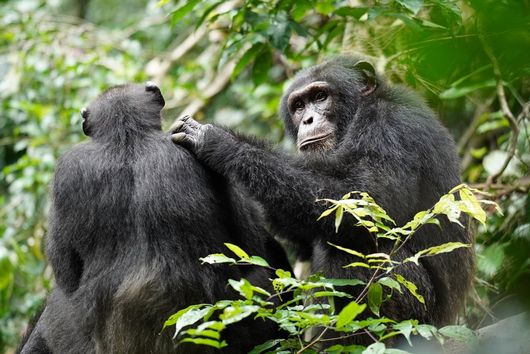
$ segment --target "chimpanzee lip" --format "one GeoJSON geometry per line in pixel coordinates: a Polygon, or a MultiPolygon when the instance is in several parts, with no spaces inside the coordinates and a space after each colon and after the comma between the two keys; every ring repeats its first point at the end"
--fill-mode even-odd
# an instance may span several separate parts
{"type": "Polygon", "coordinates": [[[304,140],[299,144],[299,148],[302,148],[315,143],[326,139],[332,135],[332,132],[328,132],[320,135],[311,137],[304,140]]]}

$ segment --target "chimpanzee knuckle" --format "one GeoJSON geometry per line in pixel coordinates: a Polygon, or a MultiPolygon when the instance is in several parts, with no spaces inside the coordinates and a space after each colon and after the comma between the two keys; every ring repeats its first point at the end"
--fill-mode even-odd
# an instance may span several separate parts
{"type": "Polygon", "coordinates": [[[174,134],[171,135],[172,142],[179,143],[184,142],[187,136],[185,133],[181,132],[174,134]]]}
{"type": "Polygon", "coordinates": [[[177,121],[172,127],[171,131],[173,132],[171,133],[177,133],[185,129],[185,123],[182,121],[177,121]]]}

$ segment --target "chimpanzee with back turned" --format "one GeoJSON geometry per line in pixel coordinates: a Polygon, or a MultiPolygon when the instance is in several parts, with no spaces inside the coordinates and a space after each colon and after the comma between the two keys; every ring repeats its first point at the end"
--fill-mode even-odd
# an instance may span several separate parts
{"type": "MultiPolygon", "coordinates": [[[[160,333],[165,320],[173,313],[192,304],[209,303],[237,296],[227,288],[227,280],[244,277],[262,287],[270,287],[268,270],[256,267],[246,268],[200,265],[199,258],[223,250],[225,242],[237,244],[251,254],[259,255],[269,260],[273,266],[289,269],[284,252],[263,228],[256,208],[231,184],[222,177],[202,167],[188,151],[172,143],[168,134],[162,133],[160,112],[164,105],[164,100],[156,84],[126,85],[111,88],[101,95],[83,112],[83,130],[92,140],[78,145],[61,157],[57,165],[52,191],[52,200],[46,251],[55,276],[56,288],[48,298],[46,307],[35,328],[21,348],[22,353],[203,353],[215,350],[200,346],[176,345],[170,329],[160,333]]],[[[227,329],[228,352],[240,353],[278,335],[273,323],[247,320],[242,326],[227,329]]]]}
{"type": "MultiPolygon", "coordinates": [[[[202,125],[187,117],[175,125],[173,140],[193,151],[199,160],[220,174],[245,186],[247,191],[261,203],[272,225],[280,234],[301,245],[313,244],[312,271],[320,271],[330,278],[357,278],[367,281],[372,272],[362,268],[342,268],[353,261],[350,255],[326,244],[330,242],[365,253],[391,252],[393,241],[380,240],[378,247],[365,229],[342,226],[336,234],[332,218],[316,221],[324,208],[314,201],[318,198],[339,199],[349,191],[367,191],[400,225],[412,219],[416,212],[432,207],[439,198],[459,183],[459,166],[453,142],[449,134],[419,97],[404,87],[392,87],[376,74],[371,64],[359,58],[342,56],[300,72],[286,91],[282,99],[280,111],[288,132],[296,142],[300,154],[292,156],[273,149],[266,143],[235,134],[226,129],[208,124],[202,125]]],[[[463,248],[450,253],[421,259],[418,266],[409,263],[395,270],[418,287],[418,292],[424,297],[426,306],[422,306],[409,292],[396,293],[382,305],[381,313],[396,320],[414,318],[423,323],[442,325],[453,321],[464,300],[472,278],[473,254],[471,248],[463,248]]],[[[473,238],[467,230],[442,218],[440,227],[431,224],[421,228],[400,250],[396,258],[403,259],[429,247],[452,241],[471,243],[473,238]]]]}

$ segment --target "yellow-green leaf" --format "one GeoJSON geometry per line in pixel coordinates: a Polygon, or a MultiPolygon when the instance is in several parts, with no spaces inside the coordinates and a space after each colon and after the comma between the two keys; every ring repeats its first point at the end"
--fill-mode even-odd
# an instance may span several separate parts
{"type": "Polygon", "coordinates": [[[336,245],[330,242],[328,242],[328,244],[340,250],[356,256],[361,258],[365,258],[365,255],[357,251],[347,248],[336,245]]]}
{"type": "Polygon", "coordinates": [[[460,197],[464,206],[465,206],[464,211],[484,225],[486,220],[486,215],[485,211],[481,207],[479,202],[473,193],[468,189],[464,188],[459,191],[460,197]]]}
{"type": "Polygon", "coordinates": [[[360,305],[354,301],[352,301],[342,309],[337,318],[336,327],[340,328],[344,326],[354,320],[357,316],[363,312],[367,305],[365,304],[360,305]]]}
{"type": "Polygon", "coordinates": [[[341,206],[340,205],[337,209],[335,216],[335,231],[338,232],[339,227],[342,221],[344,208],[341,206]]]}
{"type": "Polygon", "coordinates": [[[421,303],[425,305],[425,301],[422,295],[420,295],[417,291],[417,286],[413,283],[407,280],[402,276],[399,274],[395,274],[395,277],[398,282],[406,287],[413,296],[421,303]]]}
{"type": "Polygon", "coordinates": [[[249,259],[250,257],[247,253],[238,246],[230,243],[224,243],[225,246],[231,250],[234,254],[243,259],[249,259]]]}

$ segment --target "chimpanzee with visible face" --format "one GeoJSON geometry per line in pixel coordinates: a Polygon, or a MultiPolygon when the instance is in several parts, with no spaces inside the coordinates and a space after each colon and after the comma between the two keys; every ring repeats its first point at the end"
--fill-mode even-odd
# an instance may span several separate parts
{"type": "MultiPolygon", "coordinates": [[[[52,200],[46,251],[55,276],[56,288],[49,297],[44,311],[26,342],[20,349],[22,353],[206,353],[214,350],[201,346],[176,346],[171,329],[160,333],[165,320],[173,313],[192,304],[211,303],[236,296],[227,287],[228,279],[246,278],[262,287],[270,287],[270,271],[258,267],[245,268],[201,265],[198,258],[224,250],[224,242],[237,244],[249,253],[268,259],[274,267],[290,269],[282,249],[263,228],[257,210],[239,190],[222,177],[204,168],[188,151],[172,143],[169,135],[162,132],[160,112],[164,105],[164,99],[156,85],[149,83],[145,85],[124,85],[111,88],[101,95],[83,112],[83,130],[92,140],[76,146],[61,157],[57,165],[52,190],[52,200]]],[[[278,335],[272,323],[248,320],[243,325],[227,330],[228,352],[247,352],[255,346],[278,335]]]]}
{"type": "MultiPolygon", "coordinates": [[[[432,207],[439,198],[459,183],[459,166],[453,142],[449,134],[418,96],[405,88],[388,86],[368,62],[352,57],[339,57],[300,72],[283,96],[280,110],[288,132],[296,142],[299,153],[294,156],[277,151],[265,143],[241,136],[219,127],[200,124],[188,117],[175,125],[173,140],[194,152],[198,159],[220,174],[239,183],[262,204],[272,225],[280,234],[301,246],[312,244],[312,271],[320,271],[330,278],[357,278],[367,281],[372,272],[363,268],[342,268],[353,260],[350,255],[326,244],[330,242],[365,253],[390,252],[393,242],[380,240],[378,248],[366,230],[343,225],[336,234],[332,217],[317,221],[324,207],[314,201],[318,198],[340,198],[349,191],[367,191],[400,225],[412,219],[416,212],[432,207]]],[[[426,303],[425,308],[408,292],[394,293],[391,300],[384,303],[381,309],[382,314],[397,320],[413,318],[425,323],[441,325],[452,321],[460,308],[471,283],[473,268],[473,254],[469,247],[446,254],[421,259],[419,266],[407,264],[395,270],[417,286],[426,303]]],[[[403,259],[429,247],[452,241],[471,243],[473,238],[466,230],[443,219],[440,227],[431,224],[421,228],[400,250],[396,257],[403,259]]]]}

